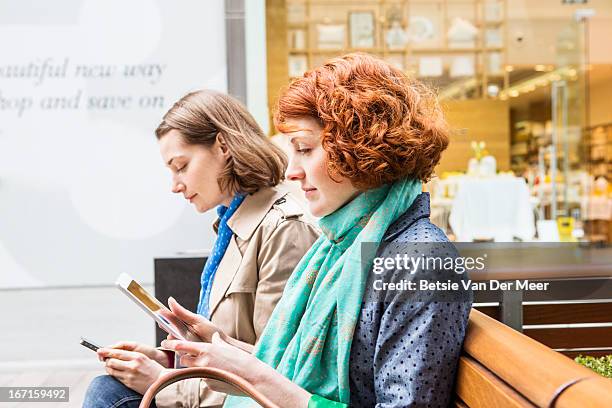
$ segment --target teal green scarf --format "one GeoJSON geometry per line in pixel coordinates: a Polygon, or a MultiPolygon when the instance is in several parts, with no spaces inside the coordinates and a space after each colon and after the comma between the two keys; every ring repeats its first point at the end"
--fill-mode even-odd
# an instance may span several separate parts
{"type": "MultiPolygon", "coordinates": [[[[299,262],[289,280],[282,296],[257,344],[254,354],[282,374],[311,393],[327,399],[346,404],[350,403],[349,376],[349,357],[353,334],[361,308],[368,274],[371,268],[374,254],[369,254],[362,264],[361,242],[379,243],[390,225],[407,210],[421,191],[421,182],[414,180],[402,180],[395,183],[364,192],[343,207],[320,220],[320,225],[324,233],[299,262]]],[[[248,399],[241,397],[228,397],[225,407],[252,406],[248,399]]]]}

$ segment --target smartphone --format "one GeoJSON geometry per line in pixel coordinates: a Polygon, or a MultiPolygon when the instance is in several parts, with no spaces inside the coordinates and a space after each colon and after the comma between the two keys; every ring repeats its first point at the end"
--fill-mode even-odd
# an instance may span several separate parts
{"type": "Polygon", "coordinates": [[[89,349],[95,352],[101,347],[92,342],[88,340],[83,337],[81,337],[80,342],[80,344],[89,349]]]}
{"type": "Polygon", "coordinates": [[[161,328],[168,333],[181,340],[187,340],[189,331],[187,325],[178,318],[163,304],[151,295],[128,274],[123,273],[118,278],[116,283],[119,289],[123,292],[156,321],[161,328]]]}

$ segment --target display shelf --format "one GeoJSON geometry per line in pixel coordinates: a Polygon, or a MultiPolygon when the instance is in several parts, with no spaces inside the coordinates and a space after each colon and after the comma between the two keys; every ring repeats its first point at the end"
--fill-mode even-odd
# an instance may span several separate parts
{"type": "Polygon", "coordinates": [[[612,181],[612,123],[608,123],[595,126],[585,129],[584,133],[585,137],[583,143],[584,153],[590,173],[596,178],[601,176],[605,177],[608,181],[612,181]]]}
{"type": "MultiPolygon", "coordinates": [[[[296,49],[289,49],[289,53],[314,54],[326,54],[342,52],[363,52],[384,54],[382,53],[391,54],[405,54],[409,53],[416,54],[422,53],[445,54],[462,54],[471,53],[494,52],[498,52],[502,50],[501,48],[497,49],[477,49],[473,48],[469,49],[455,48],[446,49],[440,48],[425,49],[417,48],[397,49],[375,48],[340,48],[338,49],[318,49],[314,50],[296,49]]],[[[503,77],[503,74],[489,74],[490,77],[503,77]]]]}
{"type": "Polygon", "coordinates": [[[433,86],[443,86],[449,76],[457,80],[476,78],[475,88],[471,88],[470,96],[478,98],[496,97],[498,91],[489,95],[488,84],[505,85],[507,74],[503,70],[506,58],[506,1],[472,0],[457,1],[451,0],[418,1],[414,0],[369,0],[355,1],[287,0],[289,69],[290,77],[299,76],[298,71],[304,71],[322,63],[325,58],[352,52],[364,52],[377,55],[403,70],[431,80],[433,86]],[[437,85],[436,78],[441,82],[437,85]]]}

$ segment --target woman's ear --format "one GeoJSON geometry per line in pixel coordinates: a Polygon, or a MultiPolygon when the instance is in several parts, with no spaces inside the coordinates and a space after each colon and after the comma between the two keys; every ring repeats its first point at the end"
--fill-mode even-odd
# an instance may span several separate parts
{"type": "Polygon", "coordinates": [[[222,156],[227,159],[230,155],[229,149],[226,143],[225,138],[221,133],[217,133],[217,137],[216,138],[218,145],[219,150],[222,156]]]}

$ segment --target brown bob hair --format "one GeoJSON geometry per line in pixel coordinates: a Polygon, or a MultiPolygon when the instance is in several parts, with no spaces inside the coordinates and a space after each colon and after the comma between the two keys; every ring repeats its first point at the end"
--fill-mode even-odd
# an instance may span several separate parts
{"type": "Polygon", "coordinates": [[[178,130],[186,143],[208,146],[212,146],[217,139],[218,134],[222,135],[230,154],[227,163],[218,180],[219,186],[222,191],[251,194],[262,188],[275,186],[283,180],[287,164],[287,158],[283,151],[268,139],[247,109],[236,99],[228,95],[211,90],[200,90],[185,95],[165,114],[161,123],[154,132],[159,140],[171,130],[178,130]]]}
{"type": "Polygon", "coordinates": [[[327,170],[330,177],[339,176],[350,180],[355,187],[364,190],[377,187],[407,177],[428,181],[443,152],[449,144],[448,128],[435,94],[423,84],[405,75],[402,71],[379,59],[363,53],[352,53],[333,59],[305,73],[303,77],[295,80],[279,96],[273,122],[279,131],[286,133],[298,130],[290,127],[286,120],[306,116],[316,118],[322,126],[322,146],[328,155],[327,170]]]}

